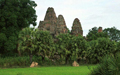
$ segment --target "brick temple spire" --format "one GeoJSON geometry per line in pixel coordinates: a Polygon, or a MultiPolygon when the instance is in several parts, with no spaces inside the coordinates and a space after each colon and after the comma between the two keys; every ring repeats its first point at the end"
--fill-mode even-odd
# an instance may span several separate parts
{"type": "Polygon", "coordinates": [[[99,32],[97,33],[102,32],[102,27],[99,27],[98,31],[99,32]]]}
{"type": "Polygon", "coordinates": [[[72,35],[74,35],[78,36],[79,34],[83,36],[83,31],[81,25],[81,24],[78,18],[75,18],[74,23],[73,21],[72,32],[71,30],[72,35]]]}

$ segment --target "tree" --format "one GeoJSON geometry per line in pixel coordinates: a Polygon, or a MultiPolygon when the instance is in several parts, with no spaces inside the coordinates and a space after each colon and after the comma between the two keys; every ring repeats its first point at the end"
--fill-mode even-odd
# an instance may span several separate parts
{"type": "Polygon", "coordinates": [[[98,32],[98,28],[96,27],[92,27],[94,28],[90,29],[87,35],[87,39],[88,41],[95,40],[98,38],[103,37],[108,38],[108,36],[106,32],[98,32]]]}
{"type": "Polygon", "coordinates": [[[50,58],[54,53],[54,51],[53,42],[54,44],[53,39],[51,34],[50,36],[50,32],[46,31],[42,31],[37,29],[35,31],[35,37],[36,43],[35,43],[37,46],[37,48],[35,49],[38,55],[42,56],[42,60],[44,61],[45,57],[50,58]]]}
{"type": "Polygon", "coordinates": [[[72,47],[71,49],[73,43],[72,42],[72,36],[71,35],[67,33],[68,34],[61,34],[57,36],[57,40],[56,45],[57,43],[57,49],[56,47],[57,51],[55,51],[59,54],[62,60],[65,60],[65,63],[68,64],[68,60],[70,60],[72,55],[71,56],[71,51],[72,47]]]}
{"type": "Polygon", "coordinates": [[[22,54],[23,56],[25,53],[30,56],[31,60],[30,60],[32,63],[32,55],[40,55],[41,56],[43,61],[44,61],[45,57],[48,57],[48,59],[51,55],[53,51],[51,50],[54,50],[53,45],[53,41],[52,37],[49,32],[45,31],[41,31],[37,29],[31,28],[27,28],[29,27],[25,28],[20,32],[19,37],[19,44],[18,49],[22,54]]]}
{"type": "Polygon", "coordinates": [[[73,36],[69,34],[61,34],[57,36],[58,41],[57,42],[58,48],[57,46],[57,51],[56,52],[61,56],[62,60],[65,60],[66,64],[70,63],[72,61],[76,60],[80,58],[84,58],[86,56],[87,48],[88,48],[86,40],[80,35],[78,36],[73,36]]]}
{"type": "Polygon", "coordinates": [[[92,27],[94,28],[90,29],[87,35],[87,40],[93,40],[97,38],[95,35],[97,34],[98,30],[98,28],[96,27],[92,27]]]}
{"type": "Polygon", "coordinates": [[[71,49],[72,57],[74,57],[73,60],[78,60],[79,63],[81,59],[86,58],[87,54],[88,46],[87,42],[84,38],[83,36],[79,35],[78,36],[74,36],[71,41],[72,41],[72,45],[71,49]]]}
{"type": "Polygon", "coordinates": [[[0,38],[0,52],[2,56],[15,56],[15,51],[17,51],[17,43],[19,31],[21,31],[21,29],[25,27],[29,27],[31,23],[34,27],[36,24],[36,12],[34,8],[37,6],[35,2],[30,0],[0,0],[0,37],[3,37],[6,39],[2,39],[0,38]]]}
{"type": "Polygon", "coordinates": [[[115,41],[111,41],[111,40],[107,38],[108,39],[104,38],[98,38],[97,40],[93,40],[89,42],[90,48],[88,51],[88,57],[92,63],[98,63],[100,60],[101,62],[101,60],[105,55],[109,54],[110,55],[114,55],[114,54],[116,51],[117,45],[115,41]]]}
{"type": "Polygon", "coordinates": [[[35,53],[35,49],[37,48],[37,45],[34,43],[36,43],[35,36],[35,31],[33,29],[35,28],[30,28],[26,27],[28,28],[24,28],[19,34],[18,48],[19,51],[24,54],[27,53],[30,57],[30,62],[32,62],[32,55],[34,51],[35,53]]]}
{"type": "Polygon", "coordinates": [[[117,49],[115,53],[114,54],[118,52],[120,52],[120,41],[115,43],[117,43],[117,49]]]}
{"type": "Polygon", "coordinates": [[[120,41],[120,30],[116,29],[118,28],[112,27],[111,28],[107,28],[102,31],[105,32],[106,32],[111,40],[113,40],[117,42],[118,41],[120,41]]]}

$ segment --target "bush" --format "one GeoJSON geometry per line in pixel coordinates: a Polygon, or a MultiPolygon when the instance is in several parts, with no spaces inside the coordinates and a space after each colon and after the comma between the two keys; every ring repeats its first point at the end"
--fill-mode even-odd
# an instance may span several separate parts
{"type": "Polygon", "coordinates": [[[90,48],[87,53],[88,53],[88,57],[91,63],[99,63],[100,60],[101,62],[101,60],[105,55],[110,54],[114,54],[114,52],[116,52],[117,45],[116,42],[110,40],[105,38],[98,38],[97,40],[93,40],[89,42],[90,48]]]}
{"type": "Polygon", "coordinates": [[[42,57],[40,56],[34,56],[31,58],[33,59],[31,60],[36,62],[40,65],[42,65],[43,61],[42,63],[42,57]]]}
{"type": "Polygon", "coordinates": [[[106,56],[98,66],[97,68],[93,69],[90,75],[120,75],[120,53],[118,53],[115,57],[113,56],[109,56],[111,55],[106,56]]]}
{"type": "Polygon", "coordinates": [[[4,58],[0,58],[0,67],[6,68],[11,67],[22,67],[29,66],[30,65],[30,61],[29,57],[8,57],[4,58]]]}
{"type": "Polygon", "coordinates": [[[117,43],[117,49],[115,53],[118,52],[120,52],[120,41],[118,42],[117,43]]]}

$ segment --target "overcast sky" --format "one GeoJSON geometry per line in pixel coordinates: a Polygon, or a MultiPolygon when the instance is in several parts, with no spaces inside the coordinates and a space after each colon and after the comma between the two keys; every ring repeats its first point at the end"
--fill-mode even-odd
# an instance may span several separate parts
{"type": "Polygon", "coordinates": [[[116,28],[120,30],[120,0],[33,0],[36,2],[37,6],[35,9],[36,9],[36,13],[38,17],[37,18],[37,26],[35,27],[38,27],[39,23],[39,21],[43,21],[48,7],[53,7],[55,11],[57,18],[59,14],[62,14],[65,20],[67,27],[71,30],[72,25],[75,18],[78,18],[80,21],[82,25],[83,30],[83,34],[85,37],[89,30],[90,29],[96,26],[97,27],[102,26],[100,27],[106,28],[115,26],[116,28]]]}

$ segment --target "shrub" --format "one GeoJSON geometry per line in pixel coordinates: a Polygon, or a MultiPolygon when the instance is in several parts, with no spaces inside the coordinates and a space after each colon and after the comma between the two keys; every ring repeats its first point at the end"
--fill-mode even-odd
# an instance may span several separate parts
{"type": "Polygon", "coordinates": [[[87,41],[82,37],[84,36],[79,35],[78,36],[74,36],[72,39],[71,53],[72,54],[71,58],[74,60],[77,60],[78,63],[82,62],[86,59],[88,47],[89,47],[87,41]]]}
{"type": "Polygon", "coordinates": [[[99,63],[100,60],[101,62],[101,60],[105,55],[110,54],[114,54],[114,52],[116,52],[117,45],[116,42],[110,40],[106,38],[98,38],[97,40],[93,40],[89,42],[90,48],[88,51],[88,57],[91,63],[99,63]]]}
{"type": "Polygon", "coordinates": [[[109,56],[111,55],[106,56],[98,66],[98,67],[92,70],[90,75],[120,75],[120,54],[119,56],[120,53],[118,53],[115,57],[113,56],[109,56]]]}
{"type": "Polygon", "coordinates": [[[30,62],[29,57],[7,57],[3,58],[0,58],[0,67],[6,68],[7,67],[23,67],[31,65],[30,64],[30,62]]]}

